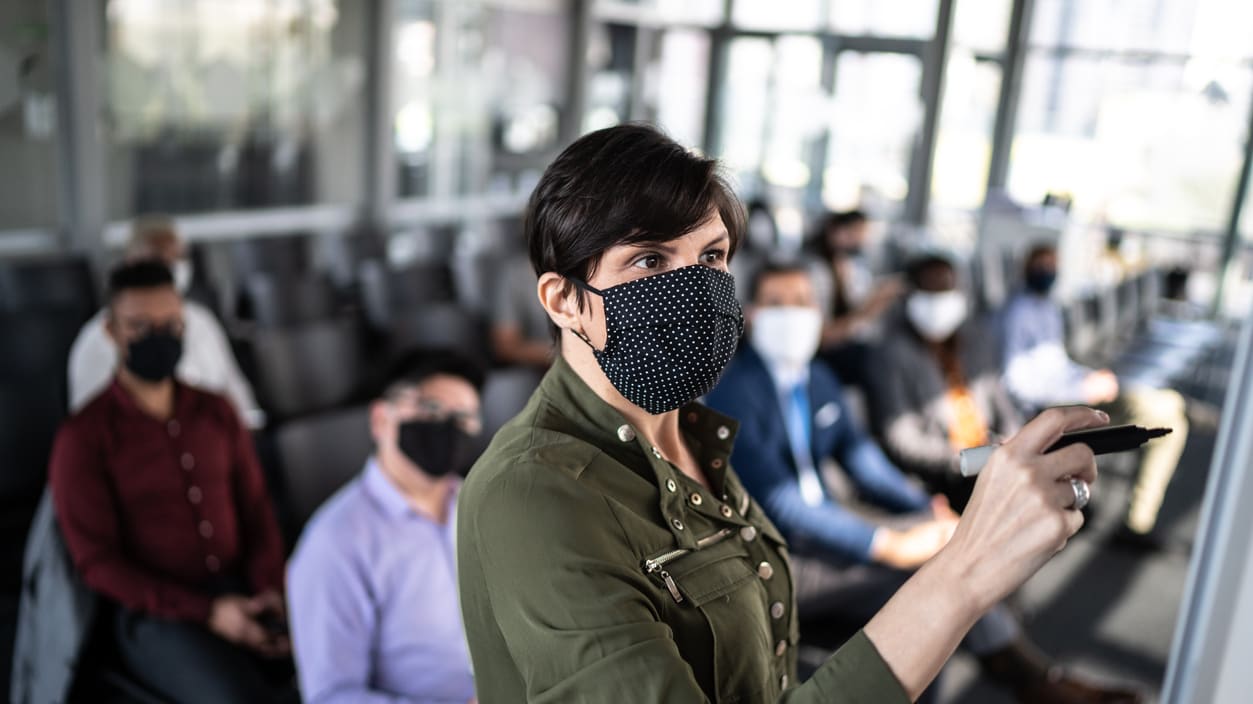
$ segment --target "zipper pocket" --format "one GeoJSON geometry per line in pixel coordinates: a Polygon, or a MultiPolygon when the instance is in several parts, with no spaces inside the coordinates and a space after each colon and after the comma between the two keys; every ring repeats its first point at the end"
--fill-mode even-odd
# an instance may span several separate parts
{"type": "MultiPolygon", "coordinates": [[[[673,578],[665,568],[668,563],[693,551],[681,548],[666,552],[656,557],[644,560],[644,567],[647,574],[656,574],[662,579],[671,595],[677,603],[684,603],[684,598],[673,578]]],[[[728,527],[698,540],[697,544],[699,550],[719,543],[731,535],[734,531],[728,527]]]]}

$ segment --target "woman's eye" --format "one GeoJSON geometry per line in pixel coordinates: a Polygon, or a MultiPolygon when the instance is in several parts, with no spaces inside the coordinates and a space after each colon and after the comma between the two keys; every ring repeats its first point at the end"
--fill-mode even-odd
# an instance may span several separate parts
{"type": "Polygon", "coordinates": [[[646,255],[636,260],[634,266],[638,268],[651,270],[659,267],[661,263],[661,258],[657,255],[646,255]]]}
{"type": "Polygon", "coordinates": [[[725,260],[725,251],[721,250],[711,250],[701,255],[701,263],[708,265],[714,265],[720,263],[725,260]]]}

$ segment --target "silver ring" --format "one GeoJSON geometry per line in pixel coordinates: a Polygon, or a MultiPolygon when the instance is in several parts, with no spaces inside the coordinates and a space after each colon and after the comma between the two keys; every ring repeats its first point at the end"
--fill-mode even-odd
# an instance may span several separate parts
{"type": "Polygon", "coordinates": [[[1073,510],[1081,510],[1088,505],[1091,497],[1090,488],[1087,482],[1080,479],[1072,478],[1069,480],[1074,494],[1074,503],[1070,508],[1073,510]]]}

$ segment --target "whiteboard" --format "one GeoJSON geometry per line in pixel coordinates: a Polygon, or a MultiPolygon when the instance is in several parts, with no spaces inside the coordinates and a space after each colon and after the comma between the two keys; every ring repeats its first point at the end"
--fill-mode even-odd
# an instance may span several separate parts
{"type": "Polygon", "coordinates": [[[1165,704],[1242,704],[1253,701],[1253,315],[1242,330],[1212,462],[1203,508],[1201,525],[1192,558],[1161,700],[1165,704]]]}

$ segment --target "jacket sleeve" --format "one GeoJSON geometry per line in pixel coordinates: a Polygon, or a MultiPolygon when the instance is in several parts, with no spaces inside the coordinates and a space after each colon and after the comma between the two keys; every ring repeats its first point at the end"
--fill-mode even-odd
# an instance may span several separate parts
{"type": "Polygon", "coordinates": [[[955,471],[957,466],[957,454],[951,446],[946,434],[933,428],[926,416],[927,409],[916,400],[910,390],[916,382],[909,365],[889,342],[880,349],[883,365],[870,381],[877,402],[872,404],[877,416],[876,424],[881,432],[886,452],[896,463],[909,471],[938,477],[955,471]]]}
{"type": "Polygon", "coordinates": [[[1014,397],[1027,404],[1040,407],[1077,401],[1083,398],[1082,381],[1091,370],[1075,363],[1069,358],[1061,335],[1049,335],[1044,331],[1059,331],[1063,328],[1058,310],[1049,310],[1049,319],[1033,318],[1032,310],[1021,300],[1015,299],[1006,309],[1003,316],[1004,340],[1005,384],[1014,397]]]}
{"type": "Polygon", "coordinates": [[[129,609],[168,619],[203,623],[209,620],[211,597],[187,588],[135,564],[124,553],[119,522],[120,508],[107,478],[101,450],[90,428],[70,421],[59,431],[53,448],[49,472],[56,515],[74,565],[88,587],[129,609]]]}

